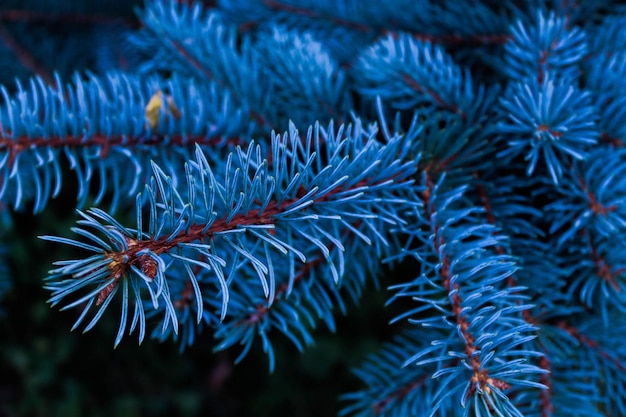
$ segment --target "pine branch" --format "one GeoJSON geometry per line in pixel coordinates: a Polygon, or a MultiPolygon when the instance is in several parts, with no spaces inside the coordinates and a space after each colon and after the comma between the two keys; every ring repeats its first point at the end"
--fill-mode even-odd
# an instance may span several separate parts
{"type": "MultiPolygon", "coordinates": [[[[397,335],[391,343],[387,343],[378,353],[371,355],[363,365],[353,372],[368,386],[365,390],[344,394],[341,399],[353,403],[343,408],[340,415],[389,417],[406,415],[407,412],[427,415],[431,413],[432,405],[423,399],[432,397],[433,388],[429,381],[437,371],[437,367],[433,364],[420,366],[412,366],[404,361],[414,352],[428,348],[428,342],[440,336],[427,328],[410,328],[397,335]]],[[[457,408],[452,404],[447,402],[442,404],[438,412],[442,415],[453,411],[457,408]]],[[[460,360],[453,360],[442,369],[447,369],[457,366],[460,360]]]]}
{"type": "Polygon", "coordinates": [[[320,322],[334,332],[337,311],[345,314],[347,302],[357,302],[369,281],[386,283],[395,292],[390,301],[403,310],[391,323],[408,320],[408,329],[391,328],[394,338],[355,371],[364,388],[345,395],[343,415],[376,416],[437,415],[550,417],[626,415],[624,313],[626,202],[625,183],[626,39],[624,7],[610,0],[542,1],[536,2],[393,0],[388,2],[304,0],[225,1],[151,0],[138,12],[139,28],[128,16],[128,3],[27,0],[7,0],[0,11],[0,78],[21,80],[0,90],[0,222],[26,207],[39,212],[66,187],[66,165],[77,174],[79,206],[111,200],[111,211],[135,202],[134,223],[95,207],[79,214],[73,237],[44,236],[51,248],[68,247],[74,259],[58,261],[44,282],[52,305],[77,312],[74,328],[93,329],[108,310],[118,309],[116,345],[129,333],[176,342],[181,351],[197,342],[201,332],[210,332],[218,350],[239,346],[239,363],[258,341],[268,356],[271,371],[280,360],[275,340],[284,336],[300,351],[315,341],[320,322]],[[354,126],[333,127],[352,119],[354,126]]]}
{"type": "Polygon", "coordinates": [[[452,62],[451,58],[440,48],[427,43],[421,43],[406,35],[395,37],[389,36],[368,49],[359,59],[352,70],[358,92],[366,97],[380,97],[391,104],[393,109],[405,109],[425,106],[459,115],[462,119],[467,119],[471,104],[476,106],[477,99],[474,94],[471,77],[452,62]]]}
{"type": "MultiPolygon", "coordinates": [[[[238,343],[244,346],[236,362],[242,360],[249,351],[257,336],[261,338],[264,351],[268,354],[270,371],[274,370],[275,358],[271,336],[272,332],[280,332],[289,338],[300,351],[314,342],[312,329],[316,328],[318,319],[323,321],[328,329],[334,332],[336,328],[334,319],[335,309],[345,314],[346,309],[344,300],[347,296],[357,303],[367,279],[374,278],[379,267],[376,255],[351,229],[345,229],[338,243],[339,247],[332,244],[328,247],[329,255],[318,249],[309,257],[306,253],[307,262],[296,266],[292,278],[287,281],[280,278],[292,276],[279,257],[272,261],[275,276],[280,283],[270,300],[263,298],[259,284],[253,287],[247,282],[243,285],[235,285],[232,298],[229,303],[229,313],[222,325],[218,327],[215,335],[219,342],[216,349],[221,350],[238,343]]],[[[359,234],[370,235],[371,231],[361,227],[361,221],[351,225],[359,234]]],[[[248,271],[247,275],[252,276],[253,271],[248,271]]]]}
{"type": "Polygon", "coordinates": [[[54,87],[46,87],[40,79],[32,79],[27,88],[18,83],[18,94],[12,97],[2,88],[5,104],[0,110],[0,172],[3,179],[0,191],[0,198],[18,208],[33,198],[35,212],[42,210],[50,197],[58,195],[62,186],[61,155],[65,155],[76,174],[79,184],[78,198],[80,207],[87,198],[91,182],[97,172],[100,186],[94,202],[99,203],[109,191],[113,192],[112,208],[116,207],[120,198],[134,196],[139,190],[142,177],[148,175],[151,159],[161,162],[176,184],[182,181],[175,165],[189,157],[195,144],[200,145],[212,155],[219,155],[216,145],[222,146],[234,142],[246,142],[250,129],[243,117],[245,110],[234,107],[228,95],[221,93],[212,85],[202,86],[174,77],[170,79],[130,77],[122,74],[111,74],[105,77],[89,76],[85,81],[79,76],[74,77],[73,84],[64,87],[58,76],[54,87]],[[166,99],[160,91],[167,91],[166,99]]]}
{"type": "Polygon", "coordinates": [[[525,298],[519,295],[520,287],[507,288],[497,285],[515,272],[514,259],[505,255],[488,254],[489,250],[498,245],[498,241],[489,225],[467,222],[477,211],[473,208],[456,207],[463,193],[463,189],[453,189],[447,192],[443,188],[443,176],[436,185],[425,175],[426,189],[423,194],[424,220],[428,226],[428,235],[421,231],[412,232],[407,247],[420,241],[429,242],[425,248],[406,251],[421,260],[421,275],[412,282],[397,287],[400,291],[395,297],[409,297],[418,302],[418,306],[396,318],[415,317],[410,320],[416,324],[441,332],[432,343],[405,360],[405,364],[425,365],[436,364],[438,369],[431,378],[441,380],[428,396],[421,400],[429,404],[431,416],[459,403],[465,415],[496,412],[505,415],[522,415],[504,393],[514,387],[546,388],[539,383],[526,377],[544,372],[541,368],[524,362],[528,357],[541,356],[537,353],[520,347],[533,338],[534,327],[524,322],[518,313],[530,307],[516,301],[525,298]]]}
{"type": "Polygon", "coordinates": [[[507,75],[514,79],[526,79],[535,77],[537,84],[541,85],[549,72],[563,78],[577,78],[580,72],[578,65],[587,53],[586,35],[579,27],[567,28],[567,18],[557,18],[554,13],[547,16],[539,12],[532,25],[525,25],[521,19],[512,28],[512,41],[505,45],[506,55],[505,59],[507,75]]]}
{"type": "Polygon", "coordinates": [[[508,148],[497,155],[503,158],[511,158],[522,154],[528,162],[527,174],[532,175],[539,161],[545,164],[554,183],[558,183],[571,159],[580,160],[585,158],[590,147],[598,142],[599,134],[596,125],[596,114],[589,94],[579,90],[566,82],[553,80],[547,75],[541,84],[520,82],[512,84],[500,101],[504,120],[498,124],[497,131],[506,141],[508,148]]]}
{"type": "MultiPolygon", "coordinates": [[[[186,185],[180,193],[160,168],[154,166],[155,175],[146,190],[149,206],[148,232],[144,231],[141,204],[137,205],[137,228],[131,229],[123,226],[101,210],[95,209],[81,215],[83,219],[74,231],[93,242],[89,243],[56,237],[44,237],[49,240],[78,247],[96,254],[81,260],[63,261],[48,279],[47,288],[52,291],[51,303],[57,304],[77,292],[89,291],[67,305],[63,309],[87,303],[75,326],[82,321],[92,306],[97,310],[86,331],[96,323],[120,287],[123,292],[123,308],[116,345],[126,329],[130,297],[134,299],[135,311],[130,329],[139,321],[141,341],[145,324],[140,292],[149,291],[154,308],[158,308],[160,298],[165,306],[163,329],[171,324],[176,332],[176,314],[170,295],[167,270],[175,267],[187,270],[192,281],[196,281],[192,267],[197,266],[210,273],[221,297],[220,319],[224,321],[230,297],[228,269],[245,259],[261,284],[264,297],[271,302],[275,296],[276,280],[271,253],[280,253],[288,259],[288,277],[283,277],[291,289],[296,278],[296,261],[306,262],[307,247],[321,249],[328,262],[330,242],[338,242],[347,227],[368,245],[386,245],[386,239],[377,231],[371,239],[350,225],[347,219],[358,218],[372,233],[381,224],[395,225],[405,222],[396,214],[402,207],[414,204],[401,196],[411,188],[412,164],[398,159],[406,145],[403,138],[395,138],[383,146],[372,140],[354,140],[351,131],[334,133],[317,128],[308,132],[306,143],[302,144],[297,131],[292,127],[288,136],[273,136],[270,167],[259,146],[253,145],[229,155],[223,175],[216,176],[201,151],[196,149],[196,158],[186,166],[186,185]],[[104,235],[106,242],[87,229],[104,235]]],[[[357,130],[356,137],[365,134],[357,130]]]]}
{"type": "Polygon", "coordinates": [[[559,233],[558,245],[562,246],[587,230],[593,230],[594,235],[608,238],[626,230],[626,215],[623,203],[626,198],[626,187],[624,183],[622,171],[624,167],[624,150],[606,150],[601,148],[593,151],[584,163],[575,163],[558,189],[560,195],[557,200],[546,206],[546,210],[552,213],[551,234],[559,233]]]}
{"type": "Polygon", "coordinates": [[[135,38],[134,44],[152,58],[141,67],[142,72],[148,73],[175,66],[177,71],[201,80],[215,82],[219,87],[228,91],[235,102],[246,106],[249,110],[249,115],[266,134],[289,121],[304,125],[313,124],[315,120],[328,121],[331,116],[340,121],[348,115],[349,102],[344,84],[345,75],[323,49],[320,43],[309,36],[275,31],[255,40],[236,34],[235,27],[226,25],[220,15],[212,11],[205,12],[200,5],[189,7],[168,2],[152,2],[140,16],[147,29],[135,38]]]}

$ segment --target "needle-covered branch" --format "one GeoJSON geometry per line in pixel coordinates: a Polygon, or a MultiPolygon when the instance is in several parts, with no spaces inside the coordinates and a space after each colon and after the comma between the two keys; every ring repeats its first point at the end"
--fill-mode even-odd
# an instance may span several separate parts
{"type": "MultiPolygon", "coordinates": [[[[388,243],[383,228],[405,224],[400,214],[419,203],[411,200],[415,163],[407,158],[407,137],[396,136],[381,144],[375,138],[375,131],[364,131],[358,123],[355,128],[323,129],[318,126],[309,130],[303,142],[294,126],[284,135],[273,135],[269,153],[255,143],[229,155],[223,171],[214,170],[199,147],[185,167],[187,183],[183,186],[175,186],[159,167],[154,164],[154,175],[145,192],[149,206],[147,220],[138,197],[136,228],[125,227],[98,208],[80,214],[82,218],[74,230],[84,240],[50,237],[44,239],[79,247],[93,254],[87,258],[58,262],[59,268],[52,271],[46,286],[52,293],[52,304],[64,303],[64,309],[85,305],[76,325],[84,320],[89,311],[94,310],[94,316],[85,329],[93,327],[117,292],[122,292],[122,312],[116,345],[126,330],[131,309],[133,309],[130,332],[139,324],[142,340],[145,318],[143,297],[149,295],[153,307],[165,306],[163,328],[179,325],[170,290],[170,269],[186,270],[196,292],[195,299],[200,300],[195,269],[208,272],[221,300],[219,318],[224,320],[229,302],[231,281],[243,285],[250,278],[238,272],[240,262],[249,263],[247,271],[252,273],[261,285],[258,289],[270,307],[277,297],[277,282],[288,284],[288,296],[298,276],[299,265],[311,261],[307,256],[313,248],[329,263],[331,248],[342,248],[346,230],[378,250],[388,243]],[[274,267],[279,263],[287,267],[274,267]]],[[[332,273],[336,285],[341,282],[344,258],[340,258],[332,273]]],[[[200,308],[196,316],[203,316],[200,308]]]]}

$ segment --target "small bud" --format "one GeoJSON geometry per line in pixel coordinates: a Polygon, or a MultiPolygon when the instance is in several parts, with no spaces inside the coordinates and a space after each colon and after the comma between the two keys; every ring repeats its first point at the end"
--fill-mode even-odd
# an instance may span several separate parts
{"type": "MultiPolygon", "coordinates": [[[[158,90],[150,99],[145,109],[145,117],[148,125],[153,129],[158,126],[161,110],[164,105],[163,94],[161,90],[158,90]]],[[[166,96],[165,101],[167,102],[166,111],[176,119],[181,118],[181,113],[175,104],[171,96],[166,96]]]]}

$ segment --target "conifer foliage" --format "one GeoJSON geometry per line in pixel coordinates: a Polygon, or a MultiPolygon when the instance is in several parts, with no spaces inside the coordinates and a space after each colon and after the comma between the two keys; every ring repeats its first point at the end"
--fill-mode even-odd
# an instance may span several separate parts
{"type": "MultiPolygon", "coordinates": [[[[7,64],[0,73],[0,207],[5,228],[10,228],[10,212],[29,210],[39,214],[72,181],[78,182],[76,226],[62,235],[40,236],[51,247],[68,246],[74,258],[57,260],[43,281],[51,306],[75,312],[75,328],[96,332],[104,314],[117,317],[116,347],[127,335],[176,342],[182,351],[194,344],[202,331],[213,334],[217,350],[238,349],[237,363],[258,345],[268,354],[270,371],[280,359],[271,342],[283,334],[301,351],[315,340],[314,328],[321,322],[335,331],[335,315],[359,300],[365,288],[374,286],[402,310],[391,322],[396,336],[355,370],[362,389],[340,394],[343,416],[626,416],[626,156],[626,9],[611,1],[428,1],[224,0],[219,2],[147,0],[135,10],[139,24],[128,17],[106,22],[98,3],[78,14],[59,9],[57,17],[88,25],[88,41],[67,49],[80,59],[39,48],[39,56],[28,56],[28,44],[43,36],[51,44],[69,41],[42,26],[36,32],[25,30],[28,21],[46,19],[25,9],[0,12],[0,62],[7,64]],[[132,224],[119,213],[133,212],[132,224]]],[[[0,293],[10,292],[10,280],[2,275],[0,293]]]]}

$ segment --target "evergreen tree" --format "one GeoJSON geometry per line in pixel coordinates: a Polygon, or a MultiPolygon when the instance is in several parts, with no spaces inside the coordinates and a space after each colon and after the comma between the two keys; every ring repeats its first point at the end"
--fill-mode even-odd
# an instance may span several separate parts
{"type": "MultiPolygon", "coordinates": [[[[335,315],[359,300],[366,287],[375,286],[398,312],[392,321],[395,337],[355,370],[362,388],[342,395],[342,416],[626,416],[625,332],[626,282],[626,10],[613,1],[538,1],[518,2],[262,0],[185,1],[147,0],[132,13],[127,2],[34,1],[0,5],[0,194],[4,229],[11,230],[11,217],[28,211],[40,216],[76,177],[77,221],[70,231],[39,236],[51,250],[67,246],[70,257],[56,261],[42,283],[52,306],[73,312],[74,327],[96,332],[105,315],[116,318],[115,347],[127,336],[175,341],[182,352],[196,344],[201,331],[214,335],[216,351],[238,349],[237,363],[258,345],[267,353],[270,372],[282,361],[273,346],[282,333],[301,351],[314,342],[319,321],[335,331],[335,315]]],[[[12,292],[7,272],[0,279],[0,295],[12,292]]]]}

